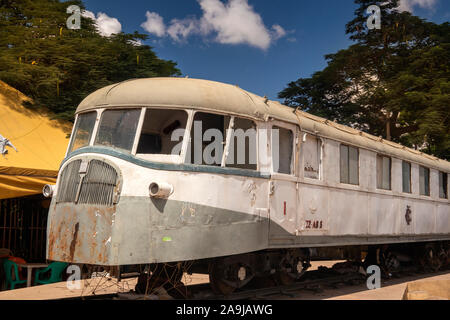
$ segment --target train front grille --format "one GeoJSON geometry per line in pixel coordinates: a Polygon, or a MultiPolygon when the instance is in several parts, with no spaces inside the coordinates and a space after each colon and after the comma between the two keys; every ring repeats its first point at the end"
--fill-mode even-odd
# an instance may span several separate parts
{"type": "Polygon", "coordinates": [[[93,159],[91,160],[76,160],[68,164],[64,169],[60,176],[60,183],[58,188],[57,203],[64,203],[91,204],[98,205],[111,206],[117,202],[118,190],[117,191],[118,181],[118,173],[112,166],[103,161],[93,159]]]}
{"type": "Polygon", "coordinates": [[[79,184],[80,184],[80,176],[79,171],[82,160],[75,160],[67,165],[64,169],[60,176],[60,179],[57,202],[75,202],[75,200],[79,184]]]}

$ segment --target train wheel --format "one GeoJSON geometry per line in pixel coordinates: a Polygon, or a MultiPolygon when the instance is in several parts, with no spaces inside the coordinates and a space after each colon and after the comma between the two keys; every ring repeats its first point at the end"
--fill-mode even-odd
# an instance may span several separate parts
{"type": "Polygon", "coordinates": [[[289,285],[293,283],[303,276],[307,269],[311,266],[309,262],[310,258],[309,251],[303,251],[305,250],[298,251],[294,251],[288,250],[280,262],[279,267],[275,275],[275,279],[279,284],[284,285],[289,285]]]}
{"type": "Polygon", "coordinates": [[[431,268],[432,271],[436,272],[440,269],[442,265],[440,257],[434,245],[430,244],[425,246],[425,259],[427,267],[431,268]]]}
{"type": "MultiPolygon", "coordinates": [[[[400,271],[400,262],[395,251],[388,245],[386,244],[376,248],[375,255],[373,262],[380,267],[382,274],[382,278],[391,278],[396,272],[400,271]]],[[[365,260],[365,267],[367,267],[367,264],[365,260]]]]}
{"type": "Polygon", "coordinates": [[[303,276],[306,271],[310,266],[309,261],[298,258],[294,260],[294,262],[287,265],[283,265],[280,270],[278,270],[275,276],[277,283],[284,285],[291,285],[296,281],[302,276],[303,276]]]}
{"type": "Polygon", "coordinates": [[[217,294],[228,295],[234,292],[235,290],[244,286],[253,279],[254,275],[250,267],[245,265],[241,263],[231,263],[227,264],[225,260],[217,260],[211,263],[210,268],[209,277],[212,290],[217,294]]]}
{"type": "Polygon", "coordinates": [[[394,273],[400,270],[400,262],[396,254],[392,252],[388,252],[384,260],[384,265],[386,272],[390,275],[388,276],[392,276],[392,273],[394,273]]]}
{"type": "Polygon", "coordinates": [[[440,255],[440,260],[441,258],[442,265],[444,268],[448,268],[450,265],[450,247],[443,245],[440,255]]]}

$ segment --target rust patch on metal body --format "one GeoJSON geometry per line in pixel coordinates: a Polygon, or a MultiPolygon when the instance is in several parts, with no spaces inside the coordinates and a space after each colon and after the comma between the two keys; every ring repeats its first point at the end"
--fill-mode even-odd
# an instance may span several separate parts
{"type": "Polygon", "coordinates": [[[78,237],[79,227],[79,223],[76,223],[75,225],[75,229],[74,233],[73,238],[70,245],[70,255],[69,253],[70,260],[73,260],[73,256],[74,256],[76,242],[78,237]]]}
{"type": "Polygon", "coordinates": [[[64,261],[71,263],[96,264],[108,264],[111,258],[110,251],[111,247],[112,229],[116,207],[97,206],[68,203],[62,203],[55,206],[49,226],[48,237],[48,260],[64,261]]]}

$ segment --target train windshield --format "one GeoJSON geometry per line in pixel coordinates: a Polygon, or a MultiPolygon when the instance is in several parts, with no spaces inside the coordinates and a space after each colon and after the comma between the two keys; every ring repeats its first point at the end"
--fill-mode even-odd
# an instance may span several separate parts
{"type": "Polygon", "coordinates": [[[141,109],[120,109],[118,110],[106,110],[103,112],[94,144],[95,145],[110,147],[120,149],[124,151],[131,152],[141,112],[141,109]]]}
{"type": "Polygon", "coordinates": [[[96,119],[97,112],[87,112],[89,113],[79,114],[76,122],[72,139],[71,143],[69,147],[69,153],[83,147],[88,146],[92,135],[96,119]]]}

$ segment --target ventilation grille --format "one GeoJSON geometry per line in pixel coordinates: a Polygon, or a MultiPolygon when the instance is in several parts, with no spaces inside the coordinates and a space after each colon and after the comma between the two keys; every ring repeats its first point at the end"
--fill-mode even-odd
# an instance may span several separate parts
{"type": "Polygon", "coordinates": [[[62,172],[59,186],[58,195],[58,202],[75,202],[78,187],[80,182],[80,178],[79,169],[81,164],[81,160],[77,160],[68,164],[62,172]]]}
{"type": "Polygon", "coordinates": [[[61,177],[60,187],[58,191],[58,202],[85,204],[90,204],[110,206],[114,204],[116,189],[118,181],[118,175],[116,171],[111,165],[99,160],[90,160],[87,167],[87,170],[83,178],[80,172],[81,160],[76,160],[68,165],[62,172],[61,177]]]}
{"type": "Polygon", "coordinates": [[[91,160],[89,164],[88,171],[83,181],[78,203],[83,204],[113,205],[113,201],[115,188],[117,184],[117,175],[116,170],[107,163],[97,160],[91,160]]]}

